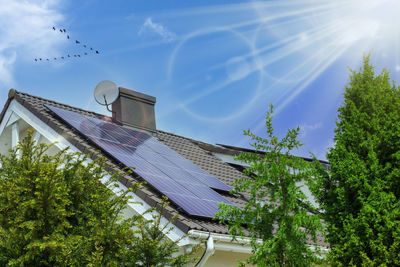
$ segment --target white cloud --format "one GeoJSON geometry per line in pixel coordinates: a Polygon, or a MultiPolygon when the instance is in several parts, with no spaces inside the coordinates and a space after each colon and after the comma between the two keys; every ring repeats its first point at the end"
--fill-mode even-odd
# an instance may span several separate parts
{"type": "Polygon", "coordinates": [[[148,17],[145,21],[138,33],[140,35],[146,32],[152,32],[162,37],[164,41],[169,42],[175,40],[176,34],[172,32],[167,29],[166,27],[159,23],[155,23],[153,22],[151,17],[148,17]]]}
{"type": "Polygon", "coordinates": [[[59,46],[67,40],[60,38],[61,36],[52,30],[53,25],[57,27],[63,18],[59,11],[60,2],[55,0],[34,1],[5,0],[1,0],[0,15],[0,83],[8,87],[16,86],[13,77],[13,71],[16,61],[33,61],[34,57],[59,56],[59,46]]]}
{"type": "Polygon", "coordinates": [[[305,125],[300,125],[300,138],[305,138],[307,134],[311,131],[313,131],[322,127],[322,123],[321,122],[314,124],[310,125],[304,124],[305,125]]]}

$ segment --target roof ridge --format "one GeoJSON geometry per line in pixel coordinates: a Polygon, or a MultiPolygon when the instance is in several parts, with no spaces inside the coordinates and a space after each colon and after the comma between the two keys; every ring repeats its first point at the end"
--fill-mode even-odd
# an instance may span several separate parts
{"type": "Polygon", "coordinates": [[[50,102],[49,104],[55,104],[61,106],[66,107],[70,109],[74,109],[88,114],[93,115],[97,117],[106,117],[111,118],[109,116],[95,112],[87,110],[74,106],[73,106],[63,103],[57,102],[59,101],[52,100],[34,95],[24,92],[19,91],[15,89],[12,89],[9,91],[13,90],[15,91],[15,95],[23,95],[29,97],[35,98],[41,100],[41,101],[50,102]]]}
{"type": "MultiPolygon", "coordinates": [[[[70,108],[68,109],[73,109],[96,116],[97,117],[108,118],[112,118],[106,115],[91,111],[77,107],[73,106],[53,100],[41,97],[24,92],[16,90],[17,89],[10,89],[10,93],[13,90],[12,96],[10,97],[14,97],[17,95],[23,95],[29,97],[35,98],[40,100],[43,101],[49,102],[60,106],[70,108]]],[[[157,128],[157,132],[175,136],[178,137],[191,141],[198,142],[203,142],[198,140],[197,140],[187,137],[173,133],[158,129],[157,128]]]]}

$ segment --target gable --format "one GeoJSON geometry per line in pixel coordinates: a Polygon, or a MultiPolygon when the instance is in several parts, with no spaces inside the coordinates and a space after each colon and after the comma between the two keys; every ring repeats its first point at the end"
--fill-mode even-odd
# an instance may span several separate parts
{"type": "MultiPolygon", "coordinates": [[[[14,148],[18,141],[23,139],[28,133],[28,131],[34,131],[34,140],[40,143],[53,144],[55,145],[47,152],[50,154],[54,154],[63,149],[69,148],[70,152],[81,152],[79,149],[50,127],[15,100],[13,100],[8,107],[0,124],[0,153],[7,155],[9,149],[14,148]]],[[[131,192],[127,193],[132,197],[132,203],[129,203],[129,207],[122,212],[126,215],[139,214],[144,214],[151,206],[145,202],[142,198],[131,192]]],[[[181,238],[186,234],[178,228],[175,228],[171,231],[165,228],[165,232],[169,231],[167,235],[171,240],[177,240],[182,239],[180,245],[184,246],[192,242],[188,238],[184,239],[181,238]]],[[[118,187],[119,189],[112,187],[111,188],[114,192],[118,194],[120,190],[128,190],[127,186],[119,182],[118,187]]],[[[152,218],[152,213],[148,213],[143,216],[149,220],[152,218]]],[[[165,217],[162,220],[162,225],[166,225],[168,221],[165,217]]],[[[107,175],[106,179],[110,177],[107,175]]]]}

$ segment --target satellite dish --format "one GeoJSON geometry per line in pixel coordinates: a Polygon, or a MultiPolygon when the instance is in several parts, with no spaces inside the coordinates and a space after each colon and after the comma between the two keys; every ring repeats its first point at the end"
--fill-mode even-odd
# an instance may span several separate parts
{"type": "Polygon", "coordinates": [[[98,83],[96,87],[95,86],[94,95],[95,99],[99,104],[107,106],[111,104],[117,99],[119,95],[119,91],[117,85],[111,81],[106,80],[99,83],[98,83]]]}

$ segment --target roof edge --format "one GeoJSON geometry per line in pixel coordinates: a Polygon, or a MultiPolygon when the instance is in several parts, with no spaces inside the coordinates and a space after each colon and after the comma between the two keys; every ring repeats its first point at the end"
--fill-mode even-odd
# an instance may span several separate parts
{"type": "Polygon", "coordinates": [[[9,106],[11,102],[16,96],[18,91],[16,90],[17,89],[11,88],[8,93],[8,98],[1,112],[0,117],[0,123],[1,123],[9,106]]]}

